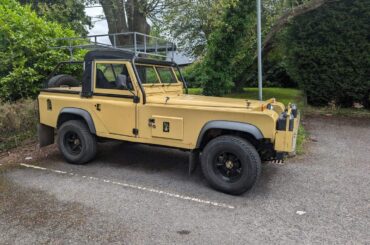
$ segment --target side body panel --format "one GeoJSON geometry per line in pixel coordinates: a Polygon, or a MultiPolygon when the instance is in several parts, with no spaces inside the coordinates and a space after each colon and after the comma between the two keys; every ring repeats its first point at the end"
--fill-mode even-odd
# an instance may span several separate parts
{"type": "Polygon", "coordinates": [[[162,144],[189,149],[195,149],[202,129],[209,121],[226,121],[244,123],[256,126],[261,132],[264,138],[274,139],[275,135],[275,126],[277,118],[277,114],[272,111],[267,111],[263,113],[251,111],[248,112],[244,109],[229,109],[213,107],[214,108],[204,107],[169,105],[163,105],[146,103],[145,105],[138,105],[138,119],[139,137],[154,144],[162,144]],[[170,133],[173,129],[175,135],[180,135],[183,130],[183,136],[181,140],[178,136],[171,139],[164,139],[156,138],[158,131],[166,131],[163,123],[157,124],[155,130],[150,125],[150,119],[155,117],[162,117],[164,122],[167,117],[169,123],[172,118],[176,118],[182,121],[183,125],[182,129],[178,127],[170,128],[170,133]]]}

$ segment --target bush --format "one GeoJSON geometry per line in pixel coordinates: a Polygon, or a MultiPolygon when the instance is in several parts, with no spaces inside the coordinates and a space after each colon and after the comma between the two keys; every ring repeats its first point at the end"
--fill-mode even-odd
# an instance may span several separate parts
{"type": "Polygon", "coordinates": [[[189,88],[199,88],[201,87],[201,83],[199,77],[201,74],[200,68],[200,64],[199,63],[196,63],[192,64],[183,68],[182,69],[182,74],[189,88]]]}
{"type": "Polygon", "coordinates": [[[342,0],[326,4],[312,12],[296,18],[287,31],[287,35],[285,43],[288,55],[288,71],[292,78],[297,81],[299,85],[306,93],[308,102],[313,105],[326,105],[333,102],[337,105],[344,106],[352,106],[354,102],[362,102],[365,106],[369,106],[369,102],[370,74],[370,0],[342,0]]]}
{"type": "Polygon", "coordinates": [[[0,152],[4,151],[17,146],[20,146],[23,141],[29,139],[36,138],[36,128],[38,116],[37,115],[35,101],[31,100],[25,100],[23,101],[19,101],[15,103],[8,103],[0,104],[0,152]]]}
{"type": "MultiPolygon", "coordinates": [[[[293,88],[297,88],[298,84],[289,76],[285,67],[284,62],[282,57],[278,60],[271,59],[268,57],[264,59],[263,66],[263,87],[270,87],[293,88]]],[[[258,81],[257,64],[255,64],[250,70],[248,74],[246,74],[247,79],[246,83],[248,87],[258,87],[258,81]]]]}
{"type": "Polygon", "coordinates": [[[49,46],[54,46],[57,44],[51,39],[55,38],[76,36],[72,30],[63,28],[60,24],[47,21],[40,17],[27,6],[22,6],[14,0],[0,0],[0,58],[1,62],[0,71],[0,101],[14,101],[36,96],[42,84],[43,80],[54,68],[57,63],[65,60],[69,60],[68,54],[63,51],[50,49],[49,46]]]}

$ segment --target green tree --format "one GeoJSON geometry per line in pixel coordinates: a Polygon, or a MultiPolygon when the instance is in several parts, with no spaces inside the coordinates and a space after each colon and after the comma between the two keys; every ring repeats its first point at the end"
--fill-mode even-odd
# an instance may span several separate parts
{"type": "Polygon", "coordinates": [[[91,18],[85,14],[85,0],[52,0],[54,1],[46,0],[18,0],[21,4],[25,5],[26,4],[31,6],[34,11],[40,16],[44,17],[48,20],[57,22],[67,28],[72,29],[79,35],[86,36],[88,33],[87,28],[91,28],[92,26],[91,18]]]}
{"type": "Polygon", "coordinates": [[[212,31],[217,18],[219,18],[223,10],[220,6],[220,1],[214,0],[195,0],[197,1],[180,0],[174,1],[170,0],[166,0],[166,8],[159,16],[157,25],[160,26],[163,33],[168,33],[178,44],[181,49],[191,55],[198,56],[202,55],[204,53],[207,42],[212,31]]]}
{"type": "Polygon", "coordinates": [[[222,19],[218,24],[215,31],[210,35],[210,39],[208,43],[207,52],[202,65],[203,73],[201,77],[205,95],[214,95],[219,96],[230,92],[234,86],[235,81],[241,81],[246,69],[251,66],[254,61],[256,46],[256,6],[254,1],[244,0],[239,0],[238,2],[228,6],[224,14],[222,19]]]}
{"type": "MultiPolygon", "coordinates": [[[[196,69],[196,71],[204,70],[200,75],[204,89],[205,95],[222,95],[232,90],[241,91],[246,82],[255,76],[257,71],[256,60],[257,55],[256,38],[256,1],[236,0],[234,1],[221,1],[222,11],[221,18],[216,19],[216,23],[208,41],[206,53],[202,63],[202,69],[196,69]]],[[[284,76],[284,69],[285,65],[283,61],[284,57],[281,53],[277,52],[270,56],[268,54],[275,46],[276,34],[280,33],[289,23],[294,18],[309,12],[323,5],[324,3],[337,0],[265,0],[263,6],[263,30],[264,50],[265,63],[267,58],[273,57],[274,60],[268,63],[266,74],[277,74],[279,77],[284,76]]]]}
{"type": "Polygon", "coordinates": [[[76,35],[73,30],[67,29],[57,23],[48,21],[43,18],[38,16],[34,11],[32,11],[30,6],[23,6],[14,0],[0,0],[0,100],[5,101],[15,101],[22,98],[35,97],[42,85],[43,79],[52,71],[54,67],[59,61],[68,60],[69,56],[61,51],[48,48],[49,45],[56,45],[54,38],[67,37],[71,37],[76,35]]]}
{"type": "Polygon", "coordinates": [[[285,41],[289,74],[296,80],[301,88],[306,92],[307,96],[308,102],[314,105],[326,105],[333,102],[341,106],[352,106],[354,102],[361,102],[368,107],[370,107],[369,95],[370,89],[370,4],[369,0],[339,0],[341,1],[329,2],[309,13],[296,17],[288,29],[285,41]]]}

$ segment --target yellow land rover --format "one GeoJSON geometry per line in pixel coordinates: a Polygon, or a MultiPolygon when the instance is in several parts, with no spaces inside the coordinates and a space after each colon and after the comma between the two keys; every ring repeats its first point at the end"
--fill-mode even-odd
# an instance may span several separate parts
{"type": "Polygon", "coordinates": [[[79,80],[69,75],[54,74],[41,92],[38,98],[40,122],[39,127],[40,147],[54,143],[55,130],[57,134],[57,144],[66,161],[73,164],[85,164],[94,159],[97,149],[97,142],[101,139],[110,139],[176,148],[189,152],[189,170],[193,171],[199,161],[204,176],[212,187],[225,193],[240,194],[252,188],[258,179],[261,169],[261,161],[282,160],[285,154],[295,150],[296,138],[299,121],[299,116],[296,106],[292,105],[285,106],[274,99],[263,101],[210,97],[186,94],[187,87],[180,70],[174,62],[139,57],[132,52],[106,49],[89,51],[82,62],[84,66],[83,78],[79,80]]]}

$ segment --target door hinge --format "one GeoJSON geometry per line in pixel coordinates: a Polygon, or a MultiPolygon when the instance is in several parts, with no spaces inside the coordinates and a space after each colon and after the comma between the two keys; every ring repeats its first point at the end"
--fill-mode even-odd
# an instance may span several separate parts
{"type": "Polygon", "coordinates": [[[136,103],[136,104],[140,102],[140,97],[136,96],[133,97],[133,102],[136,103]]]}
{"type": "Polygon", "coordinates": [[[135,127],[132,131],[132,132],[134,135],[138,135],[139,134],[139,130],[136,128],[135,127]]]}

